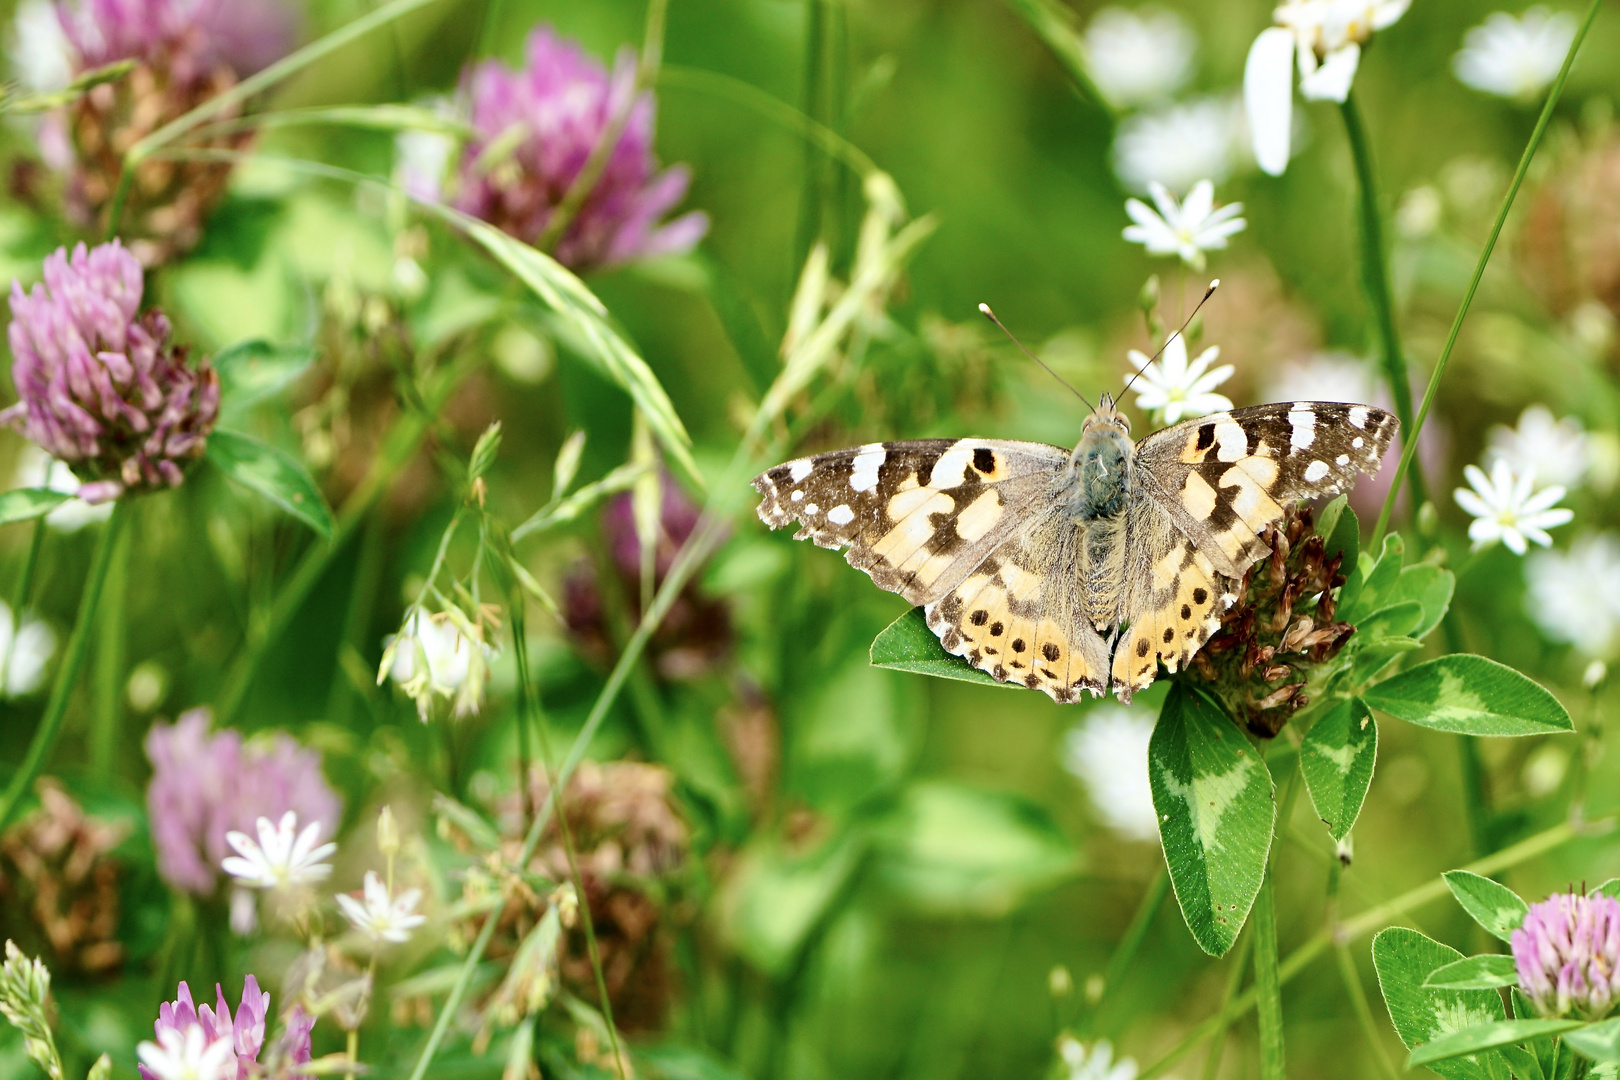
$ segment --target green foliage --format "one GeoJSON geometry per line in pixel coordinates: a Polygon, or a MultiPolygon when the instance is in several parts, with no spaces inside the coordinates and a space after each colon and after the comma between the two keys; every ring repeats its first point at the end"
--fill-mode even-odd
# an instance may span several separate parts
{"type": "Polygon", "coordinates": [[[1468,914],[1485,930],[1502,941],[1511,942],[1512,931],[1518,928],[1528,911],[1528,904],[1511,890],[1492,879],[1462,870],[1446,872],[1443,878],[1454,896],[1468,914]]]}
{"type": "Polygon", "coordinates": [[[870,661],[874,666],[949,679],[1019,689],[1024,689],[1016,684],[997,682],[990,674],[968,664],[965,659],[946,652],[936,635],[927,625],[923,609],[919,606],[903,614],[887,627],[873,640],[870,650],[870,661]]]}
{"type": "Polygon", "coordinates": [[[1517,972],[1513,956],[1505,954],[1485,954],[1466,958],[1444,966],[1431,973],[1423,984],[1426,988],[1449,989],[1487,989],[1517,985],[1517,972]]]}
{"type": "MultiPolygon", "coordinates": [[[[1414,930],[1396,926],[1379,932],[1373,942],[1372,951],[1379,984],[1395,1030],[1408,1049],[1415,1049],[1478,1025],[1505,1021],[1506,1017],[1499,995],[1493,990],[1432,989],[1424,985],[1429,973],[1463,958],[1458,952],[1414,930]]],[[[1500,1064],[1488,1049],[1433,1063],[1430,1070],[1449,1080],[1497,1080],[1500,1064]]]]}
{"type": "Polygon", "coordinates": [[[1377,727],[1365,703],[1358,698],[1342,700],[1319,716],[1301,743],[1300,768],[1313,804],[1335,840],[1342,840],[1352,829],[1360,812],[1372,779],[1377,749],[1377,727]]]}
{"type": "Polygon", "coordinates": [[[324,537],[331,536],[334,523],[320,490],[304,465],[286,452],[240,433],[220,430],[209,436],[206,458],[234,481],[262,495],[324,537]]]}
{"type": "Polygon", "coordinates": [[[1507,666],[1483,657],[1456,653],[1422,664],[1368,689],[1364,696],[1371,706],[1410,723],[1439,730],[1479,736],[1520,736],[1574,731],[1569,714],[1556,697],[1529,678],[1507,666]]]}
{"type": "Polygon", "coordinates": [[[1167,698],[1149,746],[1149,771],[1165,856],[1179,905],[1196,942],[1209,955],[1224,956],[1241,930],[1264,877],[1276,811],[1271,777],[1265,763],[1234,723],[1207,698],[1178,682],[1167,698]]]}
{"type": "Polygon", "coordinates": [[[11,524],[38,519],[46,515],[73,496],[66,493],[44,488],[19,488],[0,493],[0,525],[11,524]]]}
{"type": "Polygon", "coordinates": [[[213,365],[219,375],[222,413],[229,419],[262,402],[279,397],[297,380],[309,370],[316,357],[315,350],[307,346],[278,344],[256,339],[236,343],[213,358],[213,365]]]}

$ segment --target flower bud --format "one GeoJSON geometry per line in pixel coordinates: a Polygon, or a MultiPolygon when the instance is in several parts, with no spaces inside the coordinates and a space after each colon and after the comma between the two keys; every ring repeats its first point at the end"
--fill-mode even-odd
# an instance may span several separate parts
{"type": "Polygon", "coordinates": [[[1530,907],[1520,927],[1512,932],[1511,943],[1520,985],[1542,1016],[1550,1018],[1573,1016],[1596,1021],[1609,1013],[1620,996],[1620,902],[1607,895],[1556,894],[1530,907]]]}
{"type": "Polygon", "coordinates": [[[389,858],[396,856],[400,848],[400,839],[396,822],[389,805],[384,805],[379,813],[377,824],[377,841],[379,853],[389,858]]]}

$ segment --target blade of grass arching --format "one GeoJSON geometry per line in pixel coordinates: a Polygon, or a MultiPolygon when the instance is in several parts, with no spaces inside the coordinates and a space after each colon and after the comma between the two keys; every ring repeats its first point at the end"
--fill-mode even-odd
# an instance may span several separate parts
{"type": "MultiPolygon", "coordinates": [[[[1362,282],[1367,301],[1375,316],[1382,364],[1403,432],[1413,431],[1412,398],[1406,358],[1399,339],[1389,278],[1388,255],[1384,241],[1379,191],[1368,138],[1355,98],[1352,93],[1346,97],[1341,109],[1358,183],[1358,205],[1362,238],[1361,265],[1362,282]]],[[[1420,463],[1415,463],[1410,475],[1414,514],[1427,498],[1420,463]]]]}
{"type": "Polygon", "coordinates": [[[475,133],[468,125],[430,110],[413,106],[387,103],[369,106],[339,106],[302,108],[262,112],[201,125],[194,131],[198,137],[207,138],[241,132],[293,127],[314,126],[354,127],[365,130],[388,132],[422,131],[465,140],[475,133]]]}
{"type": "Polygon", "coordinates": [[[1268,871],[1254,905],[1255,986],[1261,1065],[1261,1080],[1285,1080],[1283,1027],[1280,991],[1278,943],[1274,893],[1274,874],[1268,871]]]}
{"type": "Polygon", "coordinates": [[[1435,365],[1413,423],[1403,434],[1403,452],[1373,532],[1372,550],[1378,550],[1388,526],[1395,499],[1415,458],[1419,434],[1433,404],[1434,399],[1471,304],[1480,284],[1511,207],[1547,128],[1580,48],[1601,6],[1602,0],[1592,0],[1555,79],[1502,202],[1435,365]]]}
{"type": "Polygon", "coordinates": [[[1096,86],[1090,75],[1074,16],[1068,9],[1052,0],[1009,0],[1010,5],[1046,44],[1075,82],[1083,95],[1112,120],[1117,117],[1114,107],[1096,86]]]}
{"type": "Polygon", "coordinates": [[[71,633],[59,666],[45,710],[23,759],[12,774],[0,798],[0,832],[10,822],[38,772],[54,747],[78,676],[86,657],[96,612],[112,561],[112,555],[130,513],[129,501],[128,497],[117,500],[110,518],[102,525],[71,633]]]}
{"type": "MultiPolygon", "coordinates": [[[[830,355],[835,342],[819,342],[813,333],[794,350],[772,389],[759,406],[724,475],[724,480],[710,491],[696,526],[677,554],[652,602],[621,652],[564,759],[556,768],[554,781],[525,838],[517,863],[526,866],[557,806],[560,791],[573,774],[652,636],[685,586],[725,537],[720,511],[738,497],[764,446],[763,433],[770,430],[792,395],[777,392],[790,378],[808,381],[830,355]]],[[[922,218],[891,238],[855,279],[828,317],[829,322],[848,304],[848,313],[839,316],[847,329],[857,312],[889,285],[916,246],[932,230],[932,222],[922,218]]],[[[492,906],[490,917],[467,954],[408,1079],[423,1080],[476,971],[506,902],[504,895],[492,906]]]]}

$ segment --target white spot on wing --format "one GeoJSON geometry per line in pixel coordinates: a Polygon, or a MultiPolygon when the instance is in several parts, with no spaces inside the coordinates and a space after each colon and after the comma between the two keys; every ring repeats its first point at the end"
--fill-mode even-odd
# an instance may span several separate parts
{"type": "Polygon", "coordinates": [[[1359,429],[1365,429],[1366,422],[1368,418],[1369,412],[1368,407],[1357,405],[1350,409],[1348,415],[1348,420],[1351,425],[1359,429]]]}
{"type": "Polygon", "coordinates": [[[1247,455],[1247,436],[1240,425],[1233,421],[1227,421],[1216,425],[1215,433],[1217,442],[1217,460],[1228,463],[1240,460],[1247,455]]]}
{"type": "Polygon", "coordinates": [[[791,480],[795,483],[802,482],[812,471],[812,462],[808,459],[801,459],[790,463],[789,472],[791,480]]]}
{"type": "Polygon", "coordinates": [[[1356,449],[1361,449],[1364,445],[1365,441],[1363,437],[1357,436],[1352,441],[1352,447],[1356,449]]]}
{"type": "Polygon", "coordinates": [[[850,487],[857,492],[869,491],[877,486],[879,471],[887,455],[881,444],[868,444],[862,447],[852,463],[852,473],[850,479],[850,487]]]}
{"type": "Polygon", "coordinates": [[[1349,455],[1345,454],[1341,454],[1336,459],[1336,463],[1341,466],[1345,466],[1349,464],[1350,460],[1349,455]]]}
{"type": "Polygon", "coordinates": [[[796,503],[802,501],[804,497],[804,493],[801,491],[793,491],[790,496],[791,500],[796,503]]]}
{"type": "Polygon", "coordinates": [[[931,473],[930,483],[935,489],[946,490],[959,486],[963,482],[966,468],[971,464],[977,444],[972,440],[963,439],[957,442],[937,460],[931,473]]]}
{"type": "Polygon", "coordinates": [[[819,511],[817,504],[809,503],[804,508],[806,514],[814,515],[818,513],[819,511]]]}
{"type": "Polygon", "coordinates": [[[1330,470],[1328,465],[1324,462],[1318,460],[1310,463],[1304,473],[1304,477],[1307,482],[1314,483],[1319,481],[1328,475],[1330,470]]]}
{"type": "Polygon", "coordinates": [[[1293,450],[1304,450],[1313,445],[1315,438],[1315,415],[1307,409],[1297,409],[1289,411],[1288,418],[1291,426],[1290,445],[1293,450]]]}
{"type": "Polygon", "coordinates": [[[852,510],[846,503],[832,509],[827,515],[827,519],[834,524],[841,526],[849,524],[854,518],[854,514],[852,510]]]}

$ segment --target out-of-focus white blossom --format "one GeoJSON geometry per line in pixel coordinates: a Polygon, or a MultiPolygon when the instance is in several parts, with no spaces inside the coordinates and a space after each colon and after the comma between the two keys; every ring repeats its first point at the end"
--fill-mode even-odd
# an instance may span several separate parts
{"type": "Polygon", "coordinates": [[[268,818],[259,817],[256,824],[257,842],[243,833],[231,830],[227,835],[227,841],[239,854],[227,857],[221,863],[222,869],[244,886],[255,888],[282,888],[316,882],[330,876],[331,866],[324,861],[337,850],[335,843],[318,844],[322,823],[314,820],[300,832],[297,828],[297,813],[289,810],[274,825],[268,818]]]}
{"type": "Polygon", "coordinates": [[[1218,346],[1209,347],[1189,363],[1184,336],[1177,332],[1166,344],[1159,359],[1155,361],[1138,350],[1130,350],[1127,357],[1140,373],[1129,384],[1136,390],[1138,408],[1153,413],[1167,425],[1185,418],[1196,417],[1232,408],[1232,400],[1213,390],[1231,377],[1236,369],[1230,363],[1210,370],[1220,351],[1218,346]]]}
{"type": "Polygon", "coordinates": [[[210,1040],[200,1024],[192,1024],[183,1031],[166,1026],[157,1032],[159,1042],[143,1041],[137,1045],[138,1059],[149,1075],[159,1080],[223,1080],[227,1075],[234,1076],[237,1068],[237,1054],[231,1037],[223,1036],[210,1040]]]}
{"type": "Polygon", "coordinates": [[[1490,431],[1485,461],[1505,460],[1517,475],[1532,474],[1536,481],[1569,487],[1579,484],[1585,477],[1591,461],[1589,439],[1580,421],[1572,417],[1556,418],[1544,405],[1536,404],[1525,408],[1515,429],[1498,424],[1490,431]]]}
{"type": "Polygon", "coordinates": [[[1534,553],[1526,560],[1525,571],[1527,585],[1526,604],[1528,612],[1550,640],[1571,644],[1580,654],[1595,659],[1612,659],[1620,648],[1620,537],[1611,532],[1586,534],[1577,538],[1566,552],[1555,550],[1534,553]]]}
{"type": "Polygon", "coordinates": [[[1410,0],[1288,0],[1274,10],[1276,25],[1261,32],[1251,47],[1245,66],[1244,97],[1257,164],[1267,173],[1280,176],[1289,161],[1293,116],[1294,69],[1299,67],[1301,95],[1308,100],[1346,101],[1359,61],[1361,49],[1375,31],[1387,28],[1399,19],[1410,5],[1410,0]]]}
{"type": "Polygon", "coordinates": [[[1097,12],[1088,25],[1082,42],[1088,72],[1098,89],[1115,105],[1134,107],[1165,100],[1183,86],[1191,76],[1198,39],[1186,21],[1175,13],[1155,8],[1143,8],[1135,11],[1109,6],[1097,12]]]}
{"type": "Polygon", "coordinates": [[[1519,17],[1497,11],[1465,35],[1463,48],[1453,57],[1453,70],[1459,80],[1474,89],[1497,96],[1524,101],[1531,100],[1554,80],[1577,33],[1576,19],[1566,12],[1551,13],[1545,6],[1536,5],[1519,17]]]}
{"type": "Polygon", "coordinates": [[[34,93],[47,93],[65,88],[73,77],[73,63],[68,40],[62,26],[57,5],[49,0],[22,0],[16,7],[7,50],[11,68],[23,88],[34,93]]]}
{"type": "MultiPolygon", "coordinates": [[[[13,484],[17,487],[41,487],[75,496],[83,484],[66,463],[51,457],[33,443],[26,443],[19,453],[13,484]]],[[[46,525],[60,532],[75,532],[87,525],[106,520],[113,508],[112,502],[92,504],[75,497],[62,503],[45,516],[46,525]]]]}
{"type": "Polygon", "coordinates": [[[1084,785],[1094,809],[1105,824],[1128,839],[1148,841],[1158,838],[1158,822],[1153,803],[1148,768],[1148,747],[1156,717],[1149,709],[1105,703],[1094,708],[1065,735],[1062,756],[1064,767],[1084,785]]]}
{"type": "Polygon", "coordinates": [[[1220,182],[1247,166],[1247,129],[1240,103],[1225,98],[1207,97],[1129,115],[1120,121],[1112,148],[1112,165],[1117,176],[1128,190],[1146,192],[1150,183],[1156,182],[1174,190],[1188,190],[1202,178],[1220,182]]]}
{"type": "Polygon", "coordinates": [[[416,702],[421,718],[426,722],[435,696],[455,699],[454,712],[458,716],[476,713],[481,703],[484,685],[489,676],[488,660],[493,654],[493,649],[467,636],[471,626],[459,612],[447,611],[435,617],[419,608],[407,621],[400,633],[389,638],[385,645],[378,681],[390,676],[416,702]]]}
{"type": "Polygon", "coordinates": [[[1179,202],[1161,183],[1150,183],[1149,192],[1156,206],[1150,207],[1134,197],[1126,201],[1126,211],[1134,223],[1125,227],[1122,234],[1126,240],[1143,244],[1151,255],[1177,255],[1187,266],[1200,270],[1205,266],[1205,252],[1226,248],[1228,238],[1246,227],[1246,220],[1240,216],[1244,204],[1234,203],[1215,207],[1213,183],[1206,179],[1196,183],[1183,201],[1179,202]]]}
{"type": "Polygon", "coordinates": [[[1066,1072],[1064,1080],[1135,1080],[1138,1074],[1138,1066],[1133,1059],[1126,1057],[1114,1062],[1113,1049],[1109,1041],[1100,1039],[1089,1048],[1071,1036],[1065,1034],[1059,1038],[1058,1051],[1066,1072]]]}
{"type": "Polygon", "coordinates": [[[9,606],[0,601],[0,662],[5,664],[3,695],[9,698],[25,696],[39,689],[43,683],[45,671],[57,645],[55,633],[49,625],[29,614],[24,614],[19,625],[9,606]]]}
{"type": "Polygon", "coordinates": [[[1518,556],[1526,553],[1529,541],[1550,548],[1551,538],[1546,530],[1569,522],[1573,517],[1573,511],[1555,505],[1565,494],[1565,488],[1556,484],[1535,492],[1533,473],[1516,474],[1505,460],[1497,458],[1489,476],[1475,465],[1466,466],[1464,474],[1472,488],[1458,488],[1454,493],[1457,504],[1476,519],[1469,526],[1468,534],[1476,550],[1500,541],[1518,556]]]}
{"type": "Polygon", "coordinates": [[[356,929],[376,943],[401,943],[408,940],[412,931],[427,920],[415,911],[421,896],[420,889],[411,889],[393,897],[388,887],[374,871],[367,871],[363,884],[363,901],[346,894],[338,894],[336,899],[345,916],[356,929]]]}

